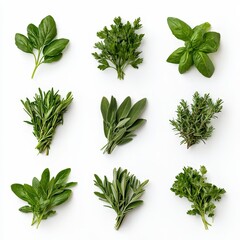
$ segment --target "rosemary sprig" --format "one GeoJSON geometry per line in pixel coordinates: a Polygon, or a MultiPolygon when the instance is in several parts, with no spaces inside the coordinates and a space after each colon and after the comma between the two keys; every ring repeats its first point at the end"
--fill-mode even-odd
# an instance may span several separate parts
{"type": "Polygon", "coordinates": [[[21,100],[22,103],[26,112],[30,116],[30,121],[24,121],[33,126],[33,135],[37,138],[38,142],[36,149],[41,153],[45,152],[48,156],[51,143],[57,126],[63,123],[63,115],[67,110],[68,107],[71,103],[73,99],[71,91],[67,94],[66,99],[61,98],[58,92],[54,92],[53,88],[47,92],[43,92],[39,87],[39,94],[35,94],[34,100],[32,102],[27,98],[25,101],[21,100]]]}

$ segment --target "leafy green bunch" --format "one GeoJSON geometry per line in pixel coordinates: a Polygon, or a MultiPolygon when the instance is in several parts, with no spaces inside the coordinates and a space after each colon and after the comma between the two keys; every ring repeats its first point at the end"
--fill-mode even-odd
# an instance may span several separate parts
{"type": "Polygon", "coordinates": [[[53,209],[57,206],[62,204],[68,200],[72,193],[72,191],[68,188],[75,186],[77,182],[67,182],[68,177],[71,171],[70,167],[61,171],[54,177],[50,178],[50,173],[48,168],[43,171],[40,181],[35,176],[32,181],[32,185],[26,184],[20,184],[16,183],[11,185],[11,188],[15,195],[27,203],[28,205],[22,207],[18,210],[24,213],[32,213],[33,215],[32,221],[32,225],[36,224],[38,228],[39,224],[40,226],[41,221],[46,219],[50,216],[54,215],[57,212],[53,209]]]}
{"type": "Polygon", "coordinates": [[[172,129],[178,132],[177,134],[183,139],[180,144],[187,144],[187,148],[191,147],[191,146],[200,142],[201,141],[205,142],[212,134],[214,129],[211,123],[211,119],[217,118],[216,114],[222,111],[222,106],[223,102],[220,98],[215,102],[211,99],[209,94],[205,94],[202,98],[197,91],[193,96],[193,102],[190,107],[185,100],[181,100],[180,104],[177,108],[177,119],[170,120],[171,125],[175,128],[172,129]]]}
{"type": "Polygon", "coordinates": [[[33,54],[35,62],[35,66],[32,74],[32,78],[33,78],[38,67],[43,63],[50,63],[55,62],[60,60],[63,54],[62,52],[65,48],[69,42],[69,40],[63,38],[54,40],[57,34],[57,30],[55,21],[52,16],[48,16],[43,19],[38,27],[33,24],[29,24],[27,28],[27,38],[25,35],[18,33],[15,36],[15,43],[18,48],[24,52],[28,53],[33,54]]]}
{"type": "Polygon", "coordinates": [[[208,22],[206,22],[193,28],[193,29],[187,24],[178,18],[168,17],[167,21],[170,29],[175,37],[181,40],[185,41],[185,46],[181,47],[176,50],[168,57],[167,62],[176,64],[180,64],[178,69],[181,74],[189,70],[192,65],[195,65],[199,72],[206,77],[210,78],[213,74],[215,69],[213,64],[211,60],[208,55],[209,53],[213,53],[217,51],[219,47],[220,43],[220,33],[208,31],[211,26],[208,22]]]}
{"type": "Polygon", "coordinates": [[[204,176],[207,172],[206,168],[202,165],[199,172],[190,167],[184,167],[183,172],[177,175],[174,183],[172,186],[171,191],[181,198],[185,197],[192,203],[191,210],[187,211],[187,214],[192,215],[200,215],[205,228],[208,229],[208,226],[212,226],[206,221],[206,216],[213,218],[215,214],[215,209],[216,207],[214,203],[216,201],[220,201],[222,196],[226,192],[223,188],[219,188],[211,183],[206,182],[207,178],[204,176]]]}
{"type": "Polygon", "coordinates": [[[113,182],[108,181],[107,177],[105,175],[103,182],[95,173],[94,185],[98,187],[102,192],[94,192],[95,195],[99,197],[100,200],[107,203],[106,207],[112,208],[117,214],[115,228],[117,230],[119,229],[122,223],[128,212],[131,211],[144,203],[140,199],[143,194],[145,190],[144,188],[147,184],[149,180],[146,180],[142,183],[133,175],[130,174],[127,169],[123,170],[119,168],[113,170],[113,182]]]}
{"type": "Polygon", "coordinates": [[[121,17],[114,18],[114,24],[111,25],[111,29],[109,29],[105,26],[102,31],[97,32],[97,35],[102,41],[95,43],[94,47],[100,50],[100,53],[94,52],[92,54],[99,63],[98,69],[103,70],[108,68],[112,68],[117,71],[118,79],[123,80],[125,74],[125,70],[128,65],[130,65],[134,68],[138,68],[138,65],[143,62],[143,58],[139,57],[141,53],[138,49],[145,34],[138,34],[135,32],[143,26],[140,23],[140,18],[137,18],[132,25],[129,21],[125,24],[122,23],[121,17]]]}
{"type": "Polygon", "coordinates": [[[32,102],[27,98],[25,101],[21,100],[24,107],[25,112],[29,115],[31,121],[24,121],[33,126],[33,135],[37,138],[38,142],[36,149],[41,153],[45,152],[48,156],[51,143],[57,126],[63,123],[63,115],[67,110],[68,106],[70,105],[73,99],[71,91],[68,93],[65,99],[61,97],[58,93],[58,91],[56,92],[52,89],[44,93],[39,87],[39,94],[35,94],[34,100],[32,102]]]}
{"type": "Polygon", "coordinates": [[[118,108],[116,100],[112,95],[110,102],[110,104],[106,97],[103,97],[101,103],[101,110],[103,118],[104,133],[106,138],[108,139],[108,142],[102,149],[110,155],[116,146],[125,144],[133,140],[133,136],[137,136],[133,133],[147,121],[145,119],[139,118],[143,111],[145,107],[147,99],[143,98],[132,106],[131,102],[131,98],[129,96],[123,101],[118,108]]]}

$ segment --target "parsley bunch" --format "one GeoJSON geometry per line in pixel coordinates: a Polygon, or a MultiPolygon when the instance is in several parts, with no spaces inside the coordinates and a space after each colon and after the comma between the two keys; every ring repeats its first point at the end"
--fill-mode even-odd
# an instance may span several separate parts
{"type": "Polygon", "coordinates": [[[201,141],[205,142],[211,136],[214,129],[211,123],[211,119],[217,118],[216,113],[221,113],[223,100],[219,99],[214,103],[212,99],[210,98],[209,94],[205,94],[202,98],[197,91],[193,96],[193,103],[189,106],[185,100],[181,100],[180,104],[177,108],[177,119],[170,120],[171,125],[175,128],[172,129],[178,132],[177,134],[183,139],[180,144],[187,144],[187,148],[191,147],[191,146],[200,142],[201,141]]]}
{"type": "Polygon", "coordinates": [[[68,177],[71,171],[70,167],[61,171],[54,177],[50,178],[50,172],[48,168],[43,171],[40,181],[35,176],[32,181],[32,185],[26,184],[12,184],[11,188],[15,195],[27,203],[28,205],[22,207],[18,210],[24,213],[32,213],[33,215],[32,221],[32,225],[37,224],[37,228],[40,225],[41,221],[46,219],[50,216],[54,215],[57,212],[53,209],[57,206],[62,204],[68,200],[72,193],[72,191],[68,188],[75,186],[77,182],[67,182],[68,177]]]}
{"type": "Polygon", "coordinates": [[[187,24],[178,18],[168,17],[167,21],[170,29],[173,35],[177,38],[185,42],[185,46],[177,49],[168,57],[167,62],[176,64],[180,64],[178,69],[181,74],[189,70],[192,65],[195,65],[199,72],[206,77],[210,78],[213,74],[215,69],[213,64],[211,60],[208,55],[209,53],[213,53],[217,51],[219,47],[220,43],[220,34],[216,32],[208,31],[211,26],[208,22],[206,22],[195,27],[193,29],[187,24]]]}
{"type": "Polygon", "coordinates": [[[130,65],[134,68],[138,68],[138,65],[143,62],[143,58],[139,57],[141,53],[138,49],[145,34],[138,34],[135,32],[143,26],[140,23],[140,18],[137,18],[132,25],[129,21],[125,24],[122,23],[121,17],[114,18],[114,24],[111,25],[111,29],[109,29],[105,26],[102,31],[97,32],[97,35],[102,41],[95,43],[94,47],[100,50],[100,53],[94,52],[92,54],[99,63],[98,69],[103,70],[108,68],[112,68],[117,71],[118,79],[123,80],[124,78],[126,66],[130,65]]]}
{"type": "Polygon", "coordinates": [[[143,125],[146,121],[145,119],[139,118],[145,108],[147,99],[145,98],[140,100],[132,106],[131,99],[130,97],[127,97],[118,108],[116,100],[112,95],[110,102],[108,101],[106,97],[103,97],[101,103],[101,109],[103,120],[104,132],[105,136],[108,140],[108,142],[102,149],[110,155],[116,146],[125,144],[133,140],[136,135],[134,132],[143,125]]]}
{"type": "Polygon", "coordinates": [[[60,96],[58,92],[54,92],[54,89],[49,90],[48,92],[43,92],[39,87],[39,94],[35,94],[34,100],[32,102],[27,98],[25,101],[21,100],[24,107],[25,112],[29,115],[31,121],[24,121],[33,126],[33,135],[37,138],[38,142],[36,149],[41,153],[45,152],[48,156],[51,143],[56,129],[58,125],[63,124],[63,115],[67,110],[68,107],[71,103],[73,99],[71,91],[68,93],[65,99],[60,96]]]}
{"type": "Polygon", "coordinates": [[[205,228],[208,229],[208,226],[212,226],[206,221],[206,216],[213,218],[215,214],[215,209],[216,207],[214,203],[216,201],[220,201],[222,196],[226,192],[223,188],[219,188],[211,183],[206,182],[207,178],[204,176],[207,172],[206,168],[202,165],[199,172],[190,167],[184,167],[183,172],[177,175],[174,183],[172,186],[171,191],[181,198],[184,197],[188,199],[191,203],[191,210],[187,211],[187,214],[192,215],[200,215],[205,228]]]}
{"type": "Polygon", "coordinates": [[[127,169],[123,170],[120,168],[113,170],[113,182],[108,181],[107,177],[105,175],[103,182],[95,173],[94,185],[98,187],[102,192],[94,192],[95,195],[99,197],[100,200],[108,204],[104,206],[111,208],[116,212],[117,216],[116,220],[115,229],[118,230],[127,214],[129,212],[143,204],[143,201],[140,199],[143,194],[145,190],[144,188],[147,184],[149,180],[145,180],[142,184],[134,175],[132,175],[126,170],[127,169]]]}

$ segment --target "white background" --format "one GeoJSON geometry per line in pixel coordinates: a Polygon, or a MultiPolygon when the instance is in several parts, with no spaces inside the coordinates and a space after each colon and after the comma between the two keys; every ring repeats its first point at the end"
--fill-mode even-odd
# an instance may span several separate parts
{"type": "Polygon", "coordinates": [[[169,240],[176,239],[193,240],[213,240],[237,239],[240,225],[239,216],[240,191],[239,156],[240,152],[239,135],[240,130],[239,97],[240,52],[239,43],[240,38],[238,1],[200,1],[184,0],[180,1],[126,0],[75,1],[51,0],[34,1],[30,0],[1,0],[0,11],[0,112],[0,213],[0,240],[50,240],[76,239],[137,240],[156,239],[169,240]],[[121,16],[124,21],[141,17],[143,27],[140,32],[145,33],[142,47],[144,62],[138,70],[127,68],[125,81],[119,81],[114,70],[99,71],[97,63],[91,55],[94,50],[93,45],[97,41],[96,32],[109,25],[115,16],[121,16]],[[177,65],[167,63],[166,59],[171,52],[184,44],[170,33],[166,20],[168,16],[177,17],[185,21],[193,27],[206,21],[210,22],[213,30],[221,33],[221,45],[219,51],[211,56],[216,69],[211,79],[204,78],[194,67],[183,75],[178,74],[177,65]],[[39,229],[30,226],[32,214],[23,214],[17,209],[25,204],[11,192],[10,185],[14,183],[30,183],[33,176],[39,177],[47,166],[53,175],[64,168],[71,167],[70,181],[78,181],[78,186],[73,189],[73,196],[67,203],[56,208],[58,214],[42,222],[39,229]],[[176,108],[181,98],[191,101],[194,91],[210,93],[213,99],[222,98],[224,102],[223,110],[218,119],[213,122],[215,129],[213,136],[205,144],[201,143],[187,150],[185,145],[179,146],[180,139],[175,135],[169,122],[175,115],[176,108]],[[46,91],[53,87],[64,97],[68,91],[73,91],[74,101],[64,117],[64,125],[58,127],[51,148],[49,156],[39,155],[35,149],[36,141],[30,126],[24,123],[28,118],[19,99],[32,98],[39,88],[46,91]],[[103,132],[101,115],[99,107],[102,96],[110,98],[111,94],[115,96],[120,103],[128,94],[135,101],[147,96],[148,104],[143,116],[147,120],[147,124],[137,132],[137,137],[130,143],[117,149],[110,155],[103,155],[100,149],[106,142],[103,132]],[[105,208],[93,193],[96,189],[93,183],[93,174],[112,176],[112,169],[119,166],[126,168],[141,180],[150,179],[143,198],[144,204],[127,216],[119,231],[114,231],[115,214],[112,210],[105,208]],[[178,198],[169,190],[176,176],[185,165],[199,169],[200,165],[205,165],[208,171],[208,180],[220,187],[224,187],[227,192],[217,207],[213,226],[206,232],[199,217],[185,214],[191,205],[187,200],[178,198]],[[15,32],[26,34],[26,28],[29,23],[39,24],[42,18],[50,14],[55,18],[58,30],[58,37],[70,38],[70,45],[58,63],[41,65],[37,72],[34,80],[30,79],[34,61],[32,56],[19,51],[14,43],[15,32]]]}

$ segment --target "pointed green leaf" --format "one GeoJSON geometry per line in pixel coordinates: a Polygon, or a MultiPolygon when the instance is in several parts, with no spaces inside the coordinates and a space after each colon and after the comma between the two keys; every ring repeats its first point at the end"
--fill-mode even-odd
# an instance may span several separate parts
{"type": "Polygon", "coordinates": [[[37,27],[33,24],[29,24],[27,28],[27,30],[28,38],[34,48],[39,49],[40,49],[41,45],[40,47],[39,40],[39,32],[37,27]]]}
{"type": "Polygon", "coordinates": [[[167,58],[169,59],[165,60],[170,63],[174,63],[177,64],[179,63],[182,56],[186,50],[186,48],[185,47],[181,47],[177,49],[167,58]]]}
{"type": "Polygon", "coordinates": [[[107,120],[106,117],[107,119],[107,114],[109,106],[109,102],[107,98],[105,97],[103,97],[101,103],[101,110],[102,116],[105,121],[107,120]]]}
{"type": "Polygon", "coordinates": [[[43,51],[43,55],[46,56],[54,57],[60,54],[65,48],[68,45],[69,41],[68,39],[61,38],[63,39],[57,39],[53,41],[48,45],[44,47],[43,51]]]}
{"type": "Polygon", "coordinates": [[[12,184],[11,187],[12,190],[15,194],[17,196],[21,199],[25,201],[27,200],[27,196],[25,191],[23,185],[19,184],[12,184]]]}
{"type": "Polygon", "coordinates": [[[19,208],[19,212],[20,211],[24,213],[29,213],[33,212],[31,207],[27,206],[22,206],[24,207],[19,208]]]}
{"type": "Polygon", "coordinates": [[[189,70],[193,63],[192,54],[187,51],[185,51],[180,60],[179,64],[179,68],[178,68],[180,73],[182,74],[189,70]]]}
{"type": "Polygon", "coordinates": [[[66,182],[71,171],[71,170],[72,169],[68,168],[66,169],[65,169],[59,172],[57,175],[55,179],[55,185],[61,185],[66,182]]]}
{"type": "Polygon", "coordinates": [[[52,206],[57,206],[63,203],[68,200],[72,192],[72,191],[68,189],[66,190],[60,194],[56,195],[54,195],[51,199],[51,206],[54,207],[52,206]]]}
{"type": "Polygon", "coordinates": [[[117,111],[117,120],[120,121],[122,119],[126,118],[131,108],[131,99],[128,95],[127,99],[126,97],[125,100],[122,102],[117,111]]]}
{"type": "Polygon", "coordinates": [[[127,131],[132,132],[133,132],[139,128],[144,124],[146,123],[146,120],[144,119],[137,119],[127,130],[127,131]]]}

